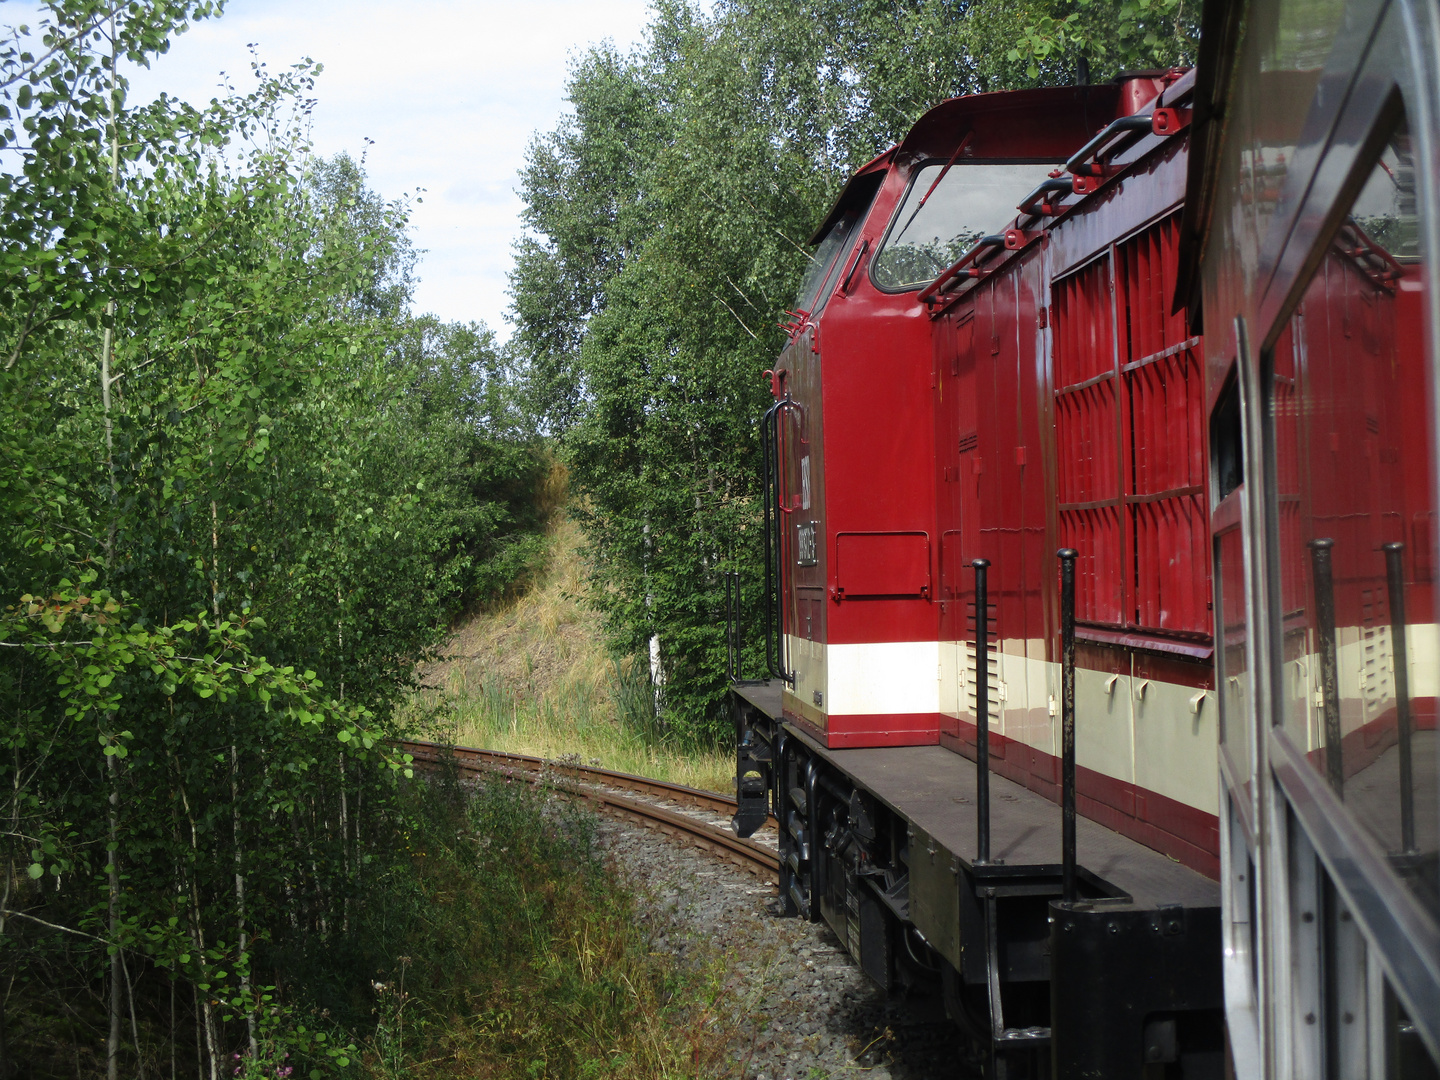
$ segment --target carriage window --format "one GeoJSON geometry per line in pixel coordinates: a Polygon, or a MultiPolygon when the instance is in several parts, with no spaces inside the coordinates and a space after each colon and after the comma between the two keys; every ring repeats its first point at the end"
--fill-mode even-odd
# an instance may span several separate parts
{"type": "Polygon", "coordinates": [[[1436,703],[1440,682],[1440,640],[1433,611],[1435,505],[1422,304],[1426,268],[1419,256],[1414,167],[1408,131],[1402,124],[1379,157],[1267,360],[1270,420],[1274,427],[1283,662],[1279,677],[1285,731],[1425,902],[1438,911],[1434,865],[1437,848],[1436,703]]]}
{"type": "Polygon", "coordinates": [[[956,260],[980,237],[1001,229],[1014,217],[1016,205],[1057,166],[1052,163],[1029,164],[1015,162],[998,164],[958,163],[948,168],[942,163],[931,163],[919,169],[872,264],[871,277],[876,286],[887,291],[901,291],[925,285],[956,260]]]}

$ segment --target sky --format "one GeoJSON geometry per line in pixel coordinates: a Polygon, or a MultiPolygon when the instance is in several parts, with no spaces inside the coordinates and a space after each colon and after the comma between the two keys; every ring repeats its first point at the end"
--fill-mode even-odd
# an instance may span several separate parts
{"type": "MultiPolygon", "coordinates": [[[[222,70],[243,90],[251,83],[248,43],[256,43],[262,60],[274,71],[308,55],[325,66],[315,88],[312,140],[318,154],[364,154],[371,188],[392,199],[425,188],[412,216],[412,237],[422,254],[414,308],[449,321],[482,321],[503,341],[509,337],[506,290],[512,243],[521,233],[518,171],[533,133],[553,130],[562,113],[568,59],[607,38],[624,51],[641,41],[648,13],[646,0],[405,0],[230,0],[221,20],[197,22],[146,70],[129,70],[131,104],[165,93],[200,105],[218,94],[222,70]]],[[[0,25],[35,24],[38,5],[26,0],[0,0],[0,25]]]]}

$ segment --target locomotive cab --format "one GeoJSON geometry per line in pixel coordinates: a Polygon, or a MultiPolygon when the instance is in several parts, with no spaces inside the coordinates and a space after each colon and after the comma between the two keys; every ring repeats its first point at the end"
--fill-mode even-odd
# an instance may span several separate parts
{"type": "Polygon", "coordinates": [[[943,559],[935,495],[933,323],[916,293],[975,240],[1005,225],[1017,195],[1039,184],[1120,107],[1119,85],[974,96],[946,102],[923,117],[903,142],[857,172],[815,234],[816,253],[790,324],[790,338],[771,375],[776,405],[766,417],[771,559],[779,594],[767,630],[772,677],[780,682],[783,714],[828,748],[936,744],[942,726],[940,606],[937,601],[943,559]]]}

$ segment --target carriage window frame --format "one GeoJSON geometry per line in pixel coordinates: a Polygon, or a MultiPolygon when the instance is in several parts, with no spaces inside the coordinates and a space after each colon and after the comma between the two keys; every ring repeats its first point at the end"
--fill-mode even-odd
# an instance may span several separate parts
{"type": "MultiPolygon", "coordinates": [[[[1263,618],[1267,624],[1265,708],[1269,711],[1268,724],[1260,720],[1264,784],[1273,785],[1274,811],[1282,808],[1292,815],[1323,866],[1324,875],[1359,922],[1368,948],[1374,948],[1387,993],[1393,991],[1401,1002],[1424,1002],[1440,991],[1440,983],[1421,957],[1426,943],[1440,954],[1440,937],[1432,939],[1438,917],[1401,878],[1380,842],[1314,767],[1286,729],[1279,669],[1284,610],[1280,587],[1281,559],[1276,467],[1275,352],[1386,147],[1412,114],[1398,81],[1392,83],[1372,122],[1365,130],[1343,179],[1329,199],[1332,207],[1344,207],[1312,235],[1304,252],[1278,251],[1260,305],[1267,332],[1257,351],[1255,374],[1259,381],[1259,419],[1265,452],[1262,505],[1255,553],[1263,562],[1266,583],[1263,618]],[[1270,307],[1268,293],[1293,255],[1299,255],[1282,302],[1270,307]]],[[[1434,352],[1435,328],[1426,326],[1422,341],[1431,352],[1427,362],[1426,397],[1435,400],[1439,357],[1434,352]]],[[[1437,253],[1426,248],[1424,217],[1436,211],[1434,194],[1418,200],[1417,213],[1421,218],[1421,261],[1433,261],[1437,253]]],[[[1440,435],[1431,431],[1429,453],[1436,453],[1440,435]]],[[[1304,215],[1304,203],[1295,209],[1292,225],[1304,215]]]]}

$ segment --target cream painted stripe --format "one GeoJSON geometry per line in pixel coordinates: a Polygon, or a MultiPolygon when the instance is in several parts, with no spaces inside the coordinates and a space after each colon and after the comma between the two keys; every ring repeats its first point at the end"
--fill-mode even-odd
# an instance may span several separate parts
{"type": "Polygon", "coordinates": [[[1406,629],[1407,646],[1410,662],[1411,696],[1416,697],[1432,697],[1440,695],[1440,662],[1440,625],[1433,623],[1409,624],[1406,629]]]}
{"type": "MultiPolygon", "coordinates": [[[[1213,692],[1177,684],[1080,668],[1076,672],[1077,763],[1083,767],[1213,814],[1218,808],[1216,709],[1213,692]]],[[[998,718],[991,731],[1055,757],[1060,753],[1058,705],[1062,668],[1056,663],[1003,651],[995,655],[999,683],[991,677],[999,702],[998,718]]],[[[968,701],[968,690],[960,680],[965,674],[966,644],[947,641],[941,648],[956,657],[942,669],[945,714],[970,720],[969,711],[957,713],[957,704],[968,701]]],[[[1025,642],[1006,640],[1005,647],[1017,649],[1025,642]]],[[[1044,642],[1034,642],[1037,653],[1044,642]]]]}
{"type": "MultiPolygon", "coordinates": [[[[1216,706],[1214,692],[1201,694],[1195,688],[1123,676],[1112,681],[1107,673],[1080,670],[1077,698],[1079,756],[1083,765],[1214,814],[1218,803],[1215,766],[1216,706]]],[[[964,696],[961,643],[918,642],[827,645],[791,638],[791,657],[799,677],[796,690],[802,701],[813,701],[818,692],[822,710],[833,715],[943,713],[954,716],[964,696]]],[[[1059,690],[1059,665],[1003,651],[999,658],[1003,699],[998,732],[1050,754],[1058,754],[1058,720],[1050,711],[1059,690]]],[[[1424,622],[1407,627],[1412,693],[1416,698],[1436,695],[1440,684],[1440,625],[1424,622]]],[[[1361,665],[1356,642],[1341,640],[1342,696],[1358,697],[1361,665]]]]}
{"type": "Polygon", "coordinates": [[[786,640],[788,661],[795,676],[795,681],[792,691],[793,695],[808,706],[823,712],[827,711],[828,683],[826,668],[827,646],[822,643],[787,635],[786,640]]]}
{"type": "Polygon", "coordinates": [[[827,647],[829,686],[827,710],[831,715],[933,713],[939,712],[939,642],[929,641],[850,644],[832,644],[827,647]]]}

